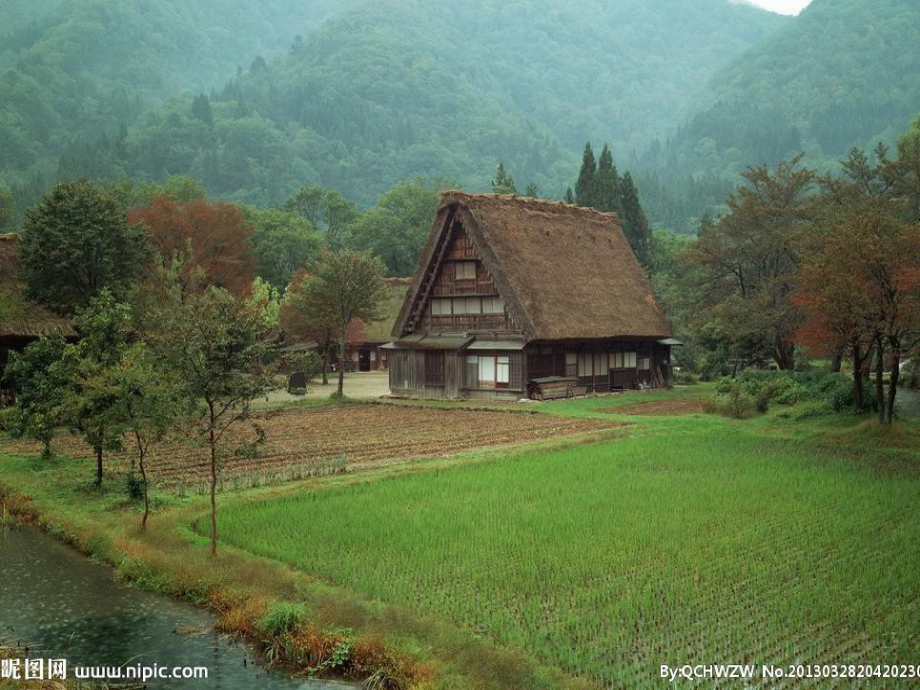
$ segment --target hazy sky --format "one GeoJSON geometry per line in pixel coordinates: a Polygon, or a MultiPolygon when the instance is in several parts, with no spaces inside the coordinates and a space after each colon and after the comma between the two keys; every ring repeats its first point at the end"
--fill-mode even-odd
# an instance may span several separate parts
{"type": "Polygon", "coordinates": [[[750,0],[755,4],[773,11],[786,14],[796,14],[809,4],[811,0],[750,0]]]}

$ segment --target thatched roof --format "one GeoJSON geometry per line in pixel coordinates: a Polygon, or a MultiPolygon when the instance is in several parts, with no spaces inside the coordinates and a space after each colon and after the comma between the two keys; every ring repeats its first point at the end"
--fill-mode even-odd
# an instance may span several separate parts
{"type": "Polygon", "coordinates": [[[436,220],[415,272],[413,285],[392,335],[401,336],[427,265],[432,260],[438,236],[458,219],[476,244],[515,321],[530,340],[609,339],[624,337],[669,338],[671,329],[653,295],[647,279],[622,230],[617,215],[567,204],[506,195],[478,194],[450,191],[442,193],[436,220]]]}
{"type": "Polygon", "coordinates": [[[411,281],[409,278],[386,278],[387,285],[386,296],[381,307],[381,319],[363,326],[363,341],[369,343],[384,343],[390,340],[390,334],[401,308],[411,281]]]}
{"type": "Polygon", "coordinates": [[[70,320],[56,315],[44,308],[26,299],[23,294],[23,287],[17,277],[17,236],[13,234],[0,234],[0,337],[35,337],[57,333],[70,337],[77,336],[70,320]]]}

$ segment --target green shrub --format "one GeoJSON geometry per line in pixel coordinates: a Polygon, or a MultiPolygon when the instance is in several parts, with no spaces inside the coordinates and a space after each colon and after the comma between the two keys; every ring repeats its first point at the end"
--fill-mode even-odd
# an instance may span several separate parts
{"type": "Polygon", "coordinates": [[[701,379],[699,375],[685,369],[673,371],[673,383],[679,385],[695,385],[699,383],[701,379]]]}
{"type": "Polygon", "coordinates": [[[125,481],[126,491],[130,500],[135,501],[140,501],[144,495],[144,487],[142,478],[132,472],[126,476],[125,481]]]}
{"type": "Polygon", "coordinates": [[[290,602],[278,601],[270,604],[266,613],[260,621],[258,627],[263,634],[269,636],[276,636],[291,633],[304,624],[307,619],[307,613],[304,605],[290,602]]]}
{"type": "Polygon", "coordinates": [[[740,419],[745,417],[755,409],[757,405],[755,398],[743,389],[742,385],[736,383],[728,387],[727,392],[717,395],[714,402],[714,408],[717,413],[728,416],[740,419]]]}
{"type": "Polygon", "coordinates": [[[900,382],[905,388],[920,389],[920,357],[913,357],[903,368],[900,375],[900,382]]]}

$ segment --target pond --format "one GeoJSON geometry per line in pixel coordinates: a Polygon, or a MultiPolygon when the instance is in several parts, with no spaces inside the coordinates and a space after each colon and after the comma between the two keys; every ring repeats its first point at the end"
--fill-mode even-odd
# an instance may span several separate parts
{"type": "Polygon", "coordinates": [[[147,681],[150,688],[305,690],[339,690],[357,687],[350,684],[324,681],[292,679],[282,672],[268,672],[259,664],[252,648],[213,631],[214,617],[206,611],[170,598],[116,584],[110,569],[94,563],[57,540],[33,528],[0,529],[0,644],[30,646],[30,658],[66,659],[68,667],[138,665],[165,667],[186,666],[207,668],[208,679],[147,681]]]}

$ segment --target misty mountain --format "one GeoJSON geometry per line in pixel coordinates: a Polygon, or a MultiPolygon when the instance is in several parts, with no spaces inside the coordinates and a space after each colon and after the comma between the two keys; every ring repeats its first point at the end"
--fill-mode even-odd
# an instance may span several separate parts
{"type": "MultiPolygon", "coordinates": [[[[914,0],[815,0],[799,15],[717,72],[693,102],[694,113],[679,127],[671,139],[653,143],[642,160],[643,169],[656,172],[674,190],[674,180],[687,175],[737,181],[737,174],[749,165],[770,164],[804,151],[809,164],[828,170],[854,146],[871,149],[879,142],[891,143],[920,111],[920,4],[914,0]]],[[[720,203],[718,197],[706,201],[720,203]]]]}

